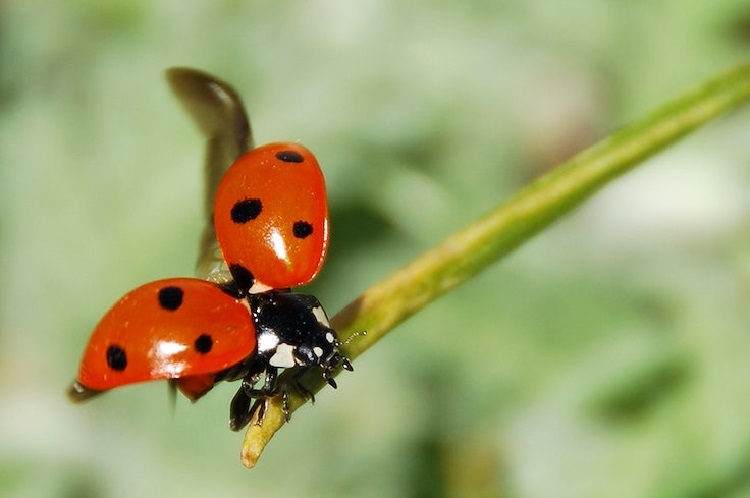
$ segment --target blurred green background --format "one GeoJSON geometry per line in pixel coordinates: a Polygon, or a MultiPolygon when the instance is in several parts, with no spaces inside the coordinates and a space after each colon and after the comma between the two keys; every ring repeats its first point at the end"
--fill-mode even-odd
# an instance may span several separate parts
{"type": "Polygon", "coordinates": [[[202,138],[167,90],[162,71],[173,64],[202,68],[235,85],[247,102],[258,143],[283,139],[301,140],[316,153],[327,177],[332,210],[332,247],[323,273],[310,288],[333,314],[367,287],[511,195],[541,173],[630,120],[750,54],[750,1],[666,0],[388,1],[197,2],[128,0],[6,1],[0,4],[0,229],[2,282],[0,336],[0,495],[5,497],[276,496],[750,497],[750,120],[750,109],[735,112],[696,134],[606,190],[581,209],[469,283],[429,306],[356,361],[354,373],[339,376],[339,391],[326,390],[278,433],[253,471],[245,470],[237,460],[242,436],[227,430],[227,406],[236,386],[224,384],[194,406],[180,399],[173,414],[162,382],[120,389],[80,407],[64,398],[89,333],[105,310],[127,290],[160,277],[192,274],[200,230],[202,138]]]}

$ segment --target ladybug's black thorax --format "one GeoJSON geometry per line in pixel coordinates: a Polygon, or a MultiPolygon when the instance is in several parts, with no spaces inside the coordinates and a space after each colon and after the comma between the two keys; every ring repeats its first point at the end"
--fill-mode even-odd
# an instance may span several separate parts
{"type": "Polygon", "coordinates": [[[314,297],[287,293],[268,292],[260,294],[252,294],[248,297],[256,328],[256,333],[259,338],[272,334],[278,337],[281,342],[295,344],[299,344],[321,327],[313,313],[312,308],[321,306],[314,297]],[[305,298],[312,298],[315,303],[310,300],[305,298]]]}
{"type": "Polygon", "coordinates": [[[335,334],[329,326],[327,318],[318,300],[314,296],[273,291],[248,296],[255,324],[258,344],[257,357],[268,360],[269,366],[284,368],[295,366],[304,366],[323,365],[328,363],[337,350],[337,342],[335,334]]]}

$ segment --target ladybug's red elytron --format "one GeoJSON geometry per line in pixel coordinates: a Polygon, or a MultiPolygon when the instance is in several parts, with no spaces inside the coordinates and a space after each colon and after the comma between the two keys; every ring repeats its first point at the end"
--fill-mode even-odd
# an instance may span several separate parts
{"type": "Polygon", "coordinates": [[[262,418],[265,398],[281,392],[286,402],[286,388],[277,382],[278,369],[320,367],[324,379],[335,388],[332,372],[339,367],[352,371],[350,360],[339,351],[339,342],[315,296],[290,293],[289,288],[308,283],[318,274],[326,255],[328,243],[328,214],[324,178],[313,153],[298,143],[278,142],[253,149],[251,129],[241,101],[232,87],[203,72],[175,67],[166,73],[172,89],[198,123],[208,140],[206,229],[202,239],[197,271],[207,279],[175,278],[148,283],[126,294],[108,311],[96,327],[83,354],[77,378],[68,392],[76,402],[113,388],[151,380],[168,379],[190,400],[197,400],[221,380],[243,380],[230,406],[230,428],[238,430],[247,424],[257,409],[262,418]]]}
{"type": "Polygon", "coordinates": [[[73,388],[79,397],[89,393],[98,392],[129,384],[158,379],[179,379],[185,382],[185,394],[194,400],[204,392],[189,388],[192,378],[214,373],[236,365],[254,352],[257,346],[257,337],[247,301],[230,295],[217,285],[207,281],[193,278],[171,278],[148,283],[129,292],[116,303],[102,319],[94,330],[83,356],[78,376],[73,388]]]}
{"type": "Polygon", "coordinates": [[[237,160],[225,174],[218,187],[214,207],[214,222],[221,251],[235,281],[242,288],[246,288],[253,292],[294,287],[308,282],[316,276],[324,260],[328,244],[328,218],[324,178],[315,157],[302,145],[294,143],[272,143],[251,151],[237,160]]]}

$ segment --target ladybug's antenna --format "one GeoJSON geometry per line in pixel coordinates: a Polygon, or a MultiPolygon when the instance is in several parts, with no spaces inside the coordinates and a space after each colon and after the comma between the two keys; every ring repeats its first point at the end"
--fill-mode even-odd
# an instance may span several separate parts
{"type": "Polygon", "coordinates": [[[367,331],[366,330],[362,330],[355,333],[351,335],[344,340],[339,342],[340,345],[347,345],[353,340],[361,336],[365,336],[367,335],[367,331]]]}

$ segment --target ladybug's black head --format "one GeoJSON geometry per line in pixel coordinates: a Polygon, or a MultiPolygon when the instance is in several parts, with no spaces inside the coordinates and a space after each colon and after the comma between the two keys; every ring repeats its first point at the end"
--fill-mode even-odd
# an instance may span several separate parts
{"type": "Polygon", "coordinates": [[[296,364],[299,366],[306,366],[319,365],[325,369],[332,363],[333,359],[338,353],[338,342],[334,331],[320,322],[316,330],[310,332],[307,340],[298,344],[295,353],[296,364]]]}

